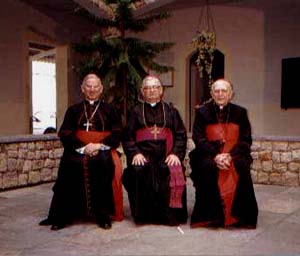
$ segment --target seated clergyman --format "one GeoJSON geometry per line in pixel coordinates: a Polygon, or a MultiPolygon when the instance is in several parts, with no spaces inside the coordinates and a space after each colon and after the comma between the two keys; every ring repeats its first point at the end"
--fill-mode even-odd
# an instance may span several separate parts
{"type": "Polygon", "coordinates": [[[94,74],[90,74],[85,77],[81,86],[81,90],[84,96],[84,100],[77,104],[70,106],[67,110],[61,127],[58,133],[64,148],[64,152],[59,167],[57,179],[53,188],[54,193],[50,207],[48,218],[40,222],[40,225],[51,225],[51,230],[59,230],[72,223],[73,221],[84,218],[95,218],[99,226],[104,229],[111,229],[111,218],[118,220],[122,220],[122,198],[121,171],[120,160],[115,150],[119,146],[121,138],[121,119],[111,105],[106,103],[101,97],[103,88],[100,78],[94,74]]]}
{"type": "Polygon", "coordinates": [[[146,76],[143,81],[141,91],[144,101],[135,107],[129,118],[122,143],[127,159],[127,167],[124,171],[123,176],[123,183],[128,193],[129,202],[132,216],[136,224],[148,223],[152,223],[168,225],[176,225],[180,223],[185,223],[187,219],[186,190],[184,171],[182,163],[185,155],[187,138],[184,125],[177,109],[162,100],[163,90],[161,82],[157,77],[151,76],[146,76]]]}
{"type": "Polygon", "coordinates": [[[211,91],[212,100],[197,109],[193,129],[193,133],[192,137],[195,144],[195,148],[190,154],[190,164],[192,169],[191,176],[195,188],[196,198],[191,220],[191,227],[228,227],[232,226],[236,227],[255,228],[257,223],[258,209],[252,182],[250,170],[252,159],[250,152],[250,148],[252,143],[251,128],[246,109],[230,102],[233,95],[233,87],[231,83],[224,79],[219,79],[212,84],[211,91]]]}

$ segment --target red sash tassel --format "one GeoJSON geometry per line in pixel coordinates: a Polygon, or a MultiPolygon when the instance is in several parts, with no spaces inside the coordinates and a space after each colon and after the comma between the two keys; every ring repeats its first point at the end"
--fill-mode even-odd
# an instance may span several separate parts
{"type": "MultiPolygon", "coordinates": [[[[219,189],[224,205],[224,212],[225,220],[224,225],[229,226],[237,222],[237,219],[231,215],[231,211],[232,205],[235,195],[238,180],[238,176],[233,163],[232,161],[228,170],[219,170],[218,185],[219,189]]],[[[225,143],[223,147],[222,153],[229,153],[230,151],[237,142],[239,134],[239,126],[232,123],[222,124],[209,125],[206,130],[207,136],[209,141],[216,140],[225,140],[225,143]]]]}
{"type": "MultiPolygon", "coordinates": [[[[123,219],[123,195],[121,178],[122,174],[122,163],[120,158],[117,152],[114,148],[113,150],[111,150],[113,160],[115,167],[115,173],[114,178],[112,182],[113,194],[114,198],[115,212],[114,216],[111,217],[115,221],[122,221],[123,219]]],[[[78,130],[76,133],[77,138],[81,140],[82,142],[86,144],[91,143],[100,143],[105,138],[110,135],[110,131],[97,132],[99,131],[88,131],[78,130]]]]}
{"type": "MultiPolygon", "coordinates": [[[[172,208],[182,208],[182,196],[185,186],[185,180],[183,172],[181,165],[168,166],[170,173],[170,180],[169,184],[170,188],[170,199],[169,206],[172,208]]],[[[140,129],[136,132],[136,140],[137,142],[141,141],[158,139],[161,140],[166,140],[167,146],[167,155],[170,153],[173,146],[173,138],[172,131],[168,128],[160,128],[155,126],[155,127],[146,128],[140,129]],[[158,130],[155,134],[153,133],[158,130]]]]}

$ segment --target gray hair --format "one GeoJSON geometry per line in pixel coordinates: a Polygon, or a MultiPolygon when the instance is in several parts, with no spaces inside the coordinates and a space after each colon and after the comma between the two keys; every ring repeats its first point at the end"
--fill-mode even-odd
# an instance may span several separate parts
{"type": "Polygon", "coordinates": [[[100,85],[102,85],[100,77],[93,73],[89,73],[91,74],[87,74],[84,78],[82,84],[82,86],[86,85],[86,81],[91,78],[96,79],[100,85]]]}
{"type": "Polygon", "coordinates": [[[222,81],[227,82],[230,86],[230,87],[233,92],[233,85],[231,81],[227,79],[223,78],[219,78],[221,79],[218,79],[212,83],[211,88],[212,91],[213,89],[217,83],[218,82],[222,81]]]}

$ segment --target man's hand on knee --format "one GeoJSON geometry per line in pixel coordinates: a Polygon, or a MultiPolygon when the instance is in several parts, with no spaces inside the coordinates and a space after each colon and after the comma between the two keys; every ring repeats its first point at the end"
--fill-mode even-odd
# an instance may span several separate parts
{"type": "Polygon", "coordinates": [[[168,155],[165,161],[165,163],[169,166],[177,165],[181,165],[180,159],[175,154],[171,154],[169,155],[168,155]]]}
{"type": "Polygon", "coordinates": [[[140,153],[138,154],[137,154],[134,156],[132,161],[132,165],[141,165],[143,166],[147,161],[147,160],[144,156],[144,155],[140,153]]]}

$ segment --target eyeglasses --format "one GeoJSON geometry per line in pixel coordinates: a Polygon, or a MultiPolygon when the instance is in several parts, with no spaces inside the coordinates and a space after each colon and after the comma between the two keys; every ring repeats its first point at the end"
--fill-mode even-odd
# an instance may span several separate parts
{"type": "Polygon", "coordinates": [[[143,90],[157,90],[162,86],[156,85],[158,86],[145,86],[144,85],[143,90]]]}
{"type": "Polygon", "coordinates": [[[94,86],[86,85],[85,84],[85,88],[89,90],[96,90],[100,89],[101,86],[99,85],[94,86]]]}

